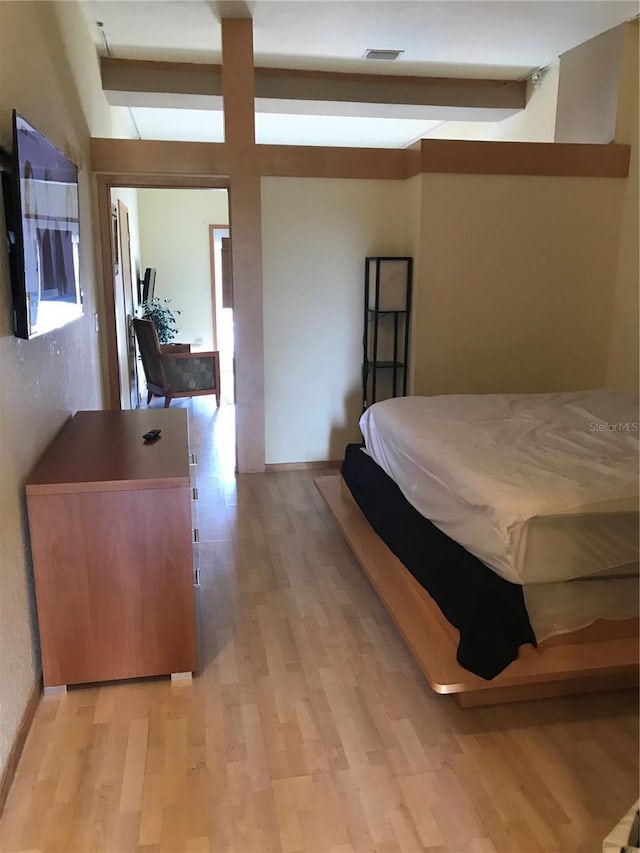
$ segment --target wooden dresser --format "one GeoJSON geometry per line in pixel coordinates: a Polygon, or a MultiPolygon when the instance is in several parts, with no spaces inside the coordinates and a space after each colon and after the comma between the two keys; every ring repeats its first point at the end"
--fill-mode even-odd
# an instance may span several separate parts
{"type": "Polygon", "coordinates": [[[193,578],[187,411],[155,409],[132,411],[83,411],[71,418],[47,450],[27,481],[26,488],[45,687],[193,671],[196,667],[196,638],[193,578]],[[161,437],[153,443],[144,443],[142,434],[153,428],[161,428],[161,437]]]}

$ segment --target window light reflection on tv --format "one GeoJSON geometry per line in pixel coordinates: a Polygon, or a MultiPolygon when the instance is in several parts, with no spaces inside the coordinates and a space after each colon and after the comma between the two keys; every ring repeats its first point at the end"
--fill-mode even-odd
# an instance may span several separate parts
{"type": "Polygon", "coordinates": [[[14,168],[17,179],[13,182],[17,195],[15,201],[15,262],[12,267],[16,321],[16,335],[31,338],[62,326],[83,314],[79,270],[79,251],[80,239],[77,167],[48,140],[19,115],[14,113],[14,168]]]}

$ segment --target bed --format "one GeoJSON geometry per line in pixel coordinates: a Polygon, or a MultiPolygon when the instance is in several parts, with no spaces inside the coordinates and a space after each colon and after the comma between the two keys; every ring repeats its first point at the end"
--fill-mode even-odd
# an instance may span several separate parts
{"type": "MultiPolygon", "coordinates": [[[[366,446],[348,448],[342,473],[350,491],[327,481],[318,484],[353,547],[352,535],[343,522],[361,512],[388,547],[388,571],[381,584],[396,599],[400,576],[411,600],[421,599],[419,610],[426,606],[448,636],[455,663],[452,682],[431,684],[442,692],[455,692],[464,680],[478,695],[508,684],[551,682],[558,693],[563,681],[588,689],[589,677],[610,675],[613,687],[637,673],[638,533],[638,446],[637,397],[607,390],[569,393],[525,395],[451,395],[401,398],[378,403],[366,411],[360,423],[366,446]]],[[[411,638],[405,632],[406,600],[387,606],[413,650],[424,644],[426,635],[413,612],[411,638]]],[[[369,550],[387,553],[382,544],[371,541],[369,550]]],[[[365,567],[369,557],[357,554],[365,567]]]]}

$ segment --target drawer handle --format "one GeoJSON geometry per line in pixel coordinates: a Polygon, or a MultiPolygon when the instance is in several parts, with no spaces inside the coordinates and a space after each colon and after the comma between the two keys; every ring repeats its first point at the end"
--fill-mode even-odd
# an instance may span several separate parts
{"type": "Polygon", "coordinates": [[[194,501],[198,501],[199,497],[198,495],[198,491],[197,487],[192,487],[191,492],[191,500],[194,501]]]}
{"type": "Polygon", "coordinates": [[[195,544],[199,543],[200,539],[199,534],[199,529],[197,528],[193,528],[192,531],[192,542],[195,544]]]}
{"type": "Polygon", "coordinates": [[[194,587],[199,587],[201,586],[200,577],[200,569],[198,568],[194,568],[193,573],[193,583],[194,587]]]}
{"type": "Polygon", "coordinates": [[[189,464],[192,465],[197,465],[197,457],[195,453],[190,453],[189,456],[189,464]]]}

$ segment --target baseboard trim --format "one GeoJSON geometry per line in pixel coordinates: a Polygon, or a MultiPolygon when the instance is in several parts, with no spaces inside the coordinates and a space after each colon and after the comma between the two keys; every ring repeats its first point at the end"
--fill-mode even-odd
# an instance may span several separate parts
{"type": "Polygon", "coordinates": [[[271,463],[265,465],[265,472],[270,473],[307,470],[319,470],[336,469],[341,466],[342,460],[322,460],[320,461],[285,463],[271,463]]]}
{"type": "Polygon", "coordinates": [[[42,694],[42,678],[39,676],[32,689],[24,712],[4,769],[0,777],[0,816],[2,815],[15,774],[42,694]]]}

